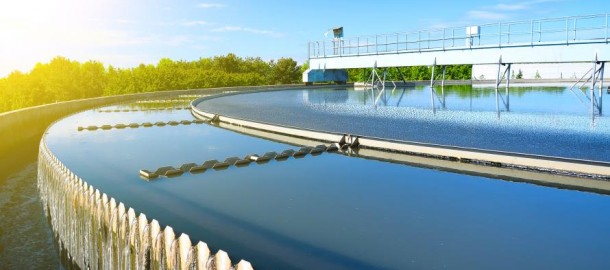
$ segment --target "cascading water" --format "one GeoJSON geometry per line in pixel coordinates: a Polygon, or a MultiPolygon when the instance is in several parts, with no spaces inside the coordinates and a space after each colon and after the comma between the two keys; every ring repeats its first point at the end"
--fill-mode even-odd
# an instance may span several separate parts
{"type": "Polygon", "coordinates": [[[241,270],[253,269],[249,262],[242,260],[236,265],[232,265],[227,253],[220,249],[213,257],[206,243],[200,242],[193,246],[188,235],[184,234],[176,237],[172,228],[167,226],[162,230],[157,220],[149,221],[143,213],[137,215],[135,211],[103,193],[88,184],[73,173],[56,158],[48,148],[44,136],[40,143],[38,169],[38,187],[43,206],[61,248],[67,251],[71,260],[82,269],[211,269],[226,270],[230,269],[241,270]]]}

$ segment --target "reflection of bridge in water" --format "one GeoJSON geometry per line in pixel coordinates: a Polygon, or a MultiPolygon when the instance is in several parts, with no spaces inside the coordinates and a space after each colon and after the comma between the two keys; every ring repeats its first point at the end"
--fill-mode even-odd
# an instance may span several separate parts
{"type": "MultiPolygon", "coordinates": [[[[410,66],[432,66],[432,75],[430,81],[433,103],[435,94],[433,87],[439,79],[442,89],[445,79],[445,66],[464,64],[497,64],[498,68],[495,85],[499,107],[501,100],[505,108],[509,109],[509,90],[512,64],[563,63],[591,63],[592,68],[585,74],[570,88],[580,101],[586,104],[592,115],[601,115],[604,70],[605,62],[610,60],[609,14],[594,15],[509,22],[463,27],[448,28],[347,38],[338,37],[331,40],[310,42],[308,48],[309,69],[303,73],[303,82],[310,83],[324,81],[346,82],[348,68],[373,68],[366,85],[370,87],[384,88],[387,77],[387,68],[410,66]],[[436,66],[442,66],[442,72],[435,72],[436,66]],[[502,83],[506,84],[504,94],[500,90],[502,83]],[[588,91],[581,90],[586,84],[590,84],[588,91]],[[377,68],[383,68],[383,74],[377,74],[377,68]]],[[[401,74],[399,79],[405,80],[401,74]]]]}

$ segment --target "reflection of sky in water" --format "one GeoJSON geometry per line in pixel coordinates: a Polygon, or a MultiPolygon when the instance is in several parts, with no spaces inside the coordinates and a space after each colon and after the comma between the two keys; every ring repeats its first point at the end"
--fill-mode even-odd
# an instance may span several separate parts
{"type": "MultiPolygon", "coordinates": [[[[139,178],[138,170],[215,159],[296,148],[292,146],[243,135],[205,124],[89,131],[77,131],[78,126],[194,119],[188,110],[104,113],[93,110],[71,116],[56,123],[48,131],[47,142],[52,152],[74,172],[95,187],[140,212],[191,236],[194,241],[204,240],[215,250],[221,248],[237,259],[249,259],[257,269],[359,269],[392,268],[399,269],[442,268],[465,269],[521,269],[533,267],[551,269],[602,269],[608,266],[607,255],[610,250],[610,217],[604,213],[610,206],[610,197],[594,194],[491,179],[325,153],[319,156],[285,161],[217,171],[212,170],[198,175],[186,174],[177,178],[147,182],[139,178]]],[[[299,116],[311,117],[310,113],[317,112],[317,116],[350,115],[356,104],[309,104],[295,109],[290,103],[303,103],[301,92],[293,91],[266,96],[265,100],[279,105],[260,110],[259,101],[248,95],[236,96],[237,102],[226,107],[250,104],[263,116],[280,108],[287,120],[299,116]]],[[[379,107],[355,118],[369,126],[376,113],[400,119],[412,114],[433,119],[434,115],[424,109],[406,108],[404,112],[379,107]]],[[[458,114],[447,118],[465,119],[469,117],[458,114]]],[[[437,111],[439,117],[452,112],[437,111]]],[[[318,123],[326,123],[327,118],[318,118],[318,123]]]]}
{"type": "Polygon", "coordinates": [[[265,122],[311,129],[355,134],[393,139],[496,150],[585,159],[610,161],[610,118],[604,116],[592,118],[588,109],[569,91],[563,88],[513,88],[509,101],[509,110],[499,101],[500,112],[496,111],[496,98],[494,90],[487,88],[472,88],[468,86],[445,86],[445,109],[439,102],[443,98],[434,96],[436,110],[432,110],[431,91],[427,88],[417,88],[380,91],[362,90],[338,90],[318,89],[244,94],[213,99],[201,103],[199,107],[214,113],[265,122]]]}

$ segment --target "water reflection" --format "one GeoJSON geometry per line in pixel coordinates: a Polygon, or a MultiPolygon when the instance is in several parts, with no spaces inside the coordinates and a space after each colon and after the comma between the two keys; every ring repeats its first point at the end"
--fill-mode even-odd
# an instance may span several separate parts
{"type": "MultiPolygon", "coordinates": [[[[610,250],[609,242],[594,240],[609,238],[610,217],[602,210],[610,206],[609,196],[493,180],[489,178],[351,157],[360,153],[348,148],[347,156],[331,154],[244,167],[148,182],[139,179],[138,169],[149,168],[281,150],[291,147],[284,144],[246,136],[207,125],[178,126],[153,129],[131,129],[78,133],[75,126],[149,121],[182,120],[191,117],[187,110],[104,113],[90,111],[69,117],[53,125],[47,137],[49,147],[71,170],[97,188],[152,218],[190,235],[192,239],[205,241],[215,250],[221,248],[233,256],[250,260],[257,269],[399,269],[448,267],[458,269],[517,269],[535,265],[550,269],[601,268],[607,265],[606,255],[610,250]],[[474,263],[467,259],[473,254],[485,254],[474,263]],[[557,241],[557,235],[561,235],[561,245],[557,241]]],[[[228,108],[251,117],[261,117],[270,121],[282,120],[301,125],[314,124],[343,129],[350,126],[362,132],[376,131],[415,134],[443,138],[436,133],[449,132],[447,137],[455,140],[455,129],[448,121],[442,129],[437,125],[425,127],[424,122],[403,122],[412,113],[423,119],[446,119],[460,123],[482,114],[485,122],[495,118],[493,111],[474,111],[459,119],[465,111],[440,110],[434,116],[428,107],[417,109],[403,106],[417,97],[429,102],[429,88],[376,91],[378,92],[336,90],[286,91],[239,95],[209,100],[207,109],[228,108]]],[[[477,125],[467,136],[481,144],[472,133],[489,135],[477,125]]],[[[459,100],[450,103],[451,92],[445,92],[448,106],[455,106],[459,100]]],[[[496,98],[493,92],[488,97],[492,102],[496,98]]]]}
{"type": "Polygon", "coordinates": [[[606,142],[610,140],[610,118],[596,116],[591,118],[590,111],[585,110],[567,87],[544,87],[530,86],[496,90],[492,87],[473,87],[469,85],[447,85],[443,87],[420,86],[416,87],[375,89],[313,89],[264,93],[251,93],[208,100],[200,104],[201,108],[214,113],[257,121],[311,129],[401,140],[553,156],[610,161],[610,147],[606,142]]]}

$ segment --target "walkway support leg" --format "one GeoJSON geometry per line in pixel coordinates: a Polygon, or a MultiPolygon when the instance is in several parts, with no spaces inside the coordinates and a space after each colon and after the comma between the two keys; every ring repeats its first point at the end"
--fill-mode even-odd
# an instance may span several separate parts
{"type": "Polygon", "coordinates": [[[505,94],[506,98],[505,106],[507,111],[510,111],[510,97],[509,90],[510,86],[511,70],[512,64],[507,64],[507,70],[506,75],[507,81],[505,94]]]}
{"type": "Polygon", "coordinates": [[[593,62],[593,74],[591,78],[591,117],[595,117],[595,98],[596,100],[595,93],[595,83],[597,80],[597,55],[595,55],[595,59],[593,62]]]}
{"type": "Polygon", "coordinates": [[[436,57],[432,66],[432,69],[430,83],[431,103],[433,112],[434,113],[436,112],[435,108],[434,95],[434,87],[433,89],[434,82],[434,78],[436,62],[436,57]]]}
{"type": "Polygon", "coordinates": [[[443,66],[442,81],[441,86],[442,104],[443,109],[447,108],[446,107],[445,103],[444,86],[445,82],[446,66],[443,66]]]}
{"type": "Polygon", "coordinates": [[[497,74],[495,87],[496,101],[496,109],[498,117],[498,118],[500,117],[499,102],[499,92],[500,77],[502,62],[502,57],[500,56],[498,64],[497,74]]]}
{"type": "Polygon", "coordinates": [[[602,105],[603,97],[603,89],[604,85],[603,84],[604,76],[605,62],[601,62],[600,79],[599,97],[598,108],[599,114],[601,117],[603,109],[602,105]]]}

